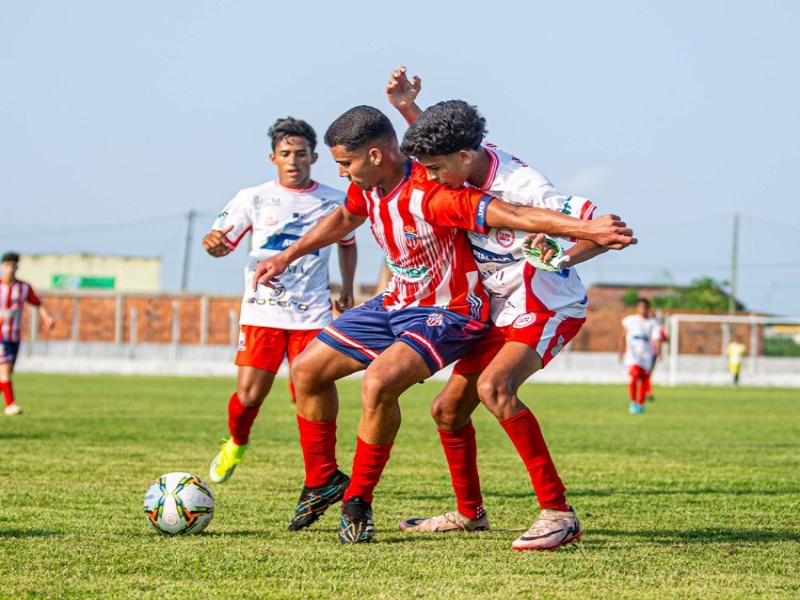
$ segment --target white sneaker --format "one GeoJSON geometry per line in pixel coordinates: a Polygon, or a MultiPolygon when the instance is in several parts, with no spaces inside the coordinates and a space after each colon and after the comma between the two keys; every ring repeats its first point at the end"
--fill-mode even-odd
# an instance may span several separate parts
{"type": "Polygon", "coordinates": [[[525,534],[513,542],[512,547],[515,551],[526,550],[554,550],[560,546],[580,539],[582,534],[580,524],[573,509],[569,506],[569,512],[543,509],[539,517],[525,534]]]}
{"type": "Polygon", "coordinates": [[[398,526],[400,530],[431,533],[453,531],[462,531],[469,532],[489,530],[490,526],[488,517],[485,513],[480,519],[475,520],[471,520],[456,511],[451,512],[447,512],[442,515],[426,518],[410,518],[403,521],[398,526]]]}
{"type": "Polygon", "coordinates": [[[5,407],[5,415],[10,416],[18,415],[22,414],[22,410],[15,402],[5,407]]]}

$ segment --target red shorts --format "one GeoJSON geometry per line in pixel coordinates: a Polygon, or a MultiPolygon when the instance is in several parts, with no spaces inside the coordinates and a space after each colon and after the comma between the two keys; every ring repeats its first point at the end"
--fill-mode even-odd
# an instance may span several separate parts
{"type": "Polygon", "coordinates": [[[488,333],[477,343],[470,353],[455,363],[454,373],[464,375],[483,372],[506,342],[518,342],[527,345],[536,351],[545,366],[555,357],[566,344],[573,339],[585,322],[585,318],[576,318],[547,312],[549,313],[527,313],[516,318],[512,324],[504,327],[491,326],[488,333]]]}
{"type": "Polygon", "coordinates": [[[284,358],[288,358],[289,364],[316,336],[321,329],[303,330],[291,330],[279,329],[249,325],[241,325],[237,352],[235,362],[236,366],[244,366],[253,367],[273,373],[277,373],[284,358]]]}

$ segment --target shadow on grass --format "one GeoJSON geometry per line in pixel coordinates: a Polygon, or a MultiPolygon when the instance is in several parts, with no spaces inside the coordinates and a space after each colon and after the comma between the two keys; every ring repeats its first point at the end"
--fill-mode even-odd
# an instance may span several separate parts
{"type": "Polygon", "coordinates": [[[32,530],[12,529],[6,530],[0,529],[0,538],[16,538],[57,537],[67,535],[62,532],[49,531],[45,530],[32,530]]]}
{"type": "Polygon", "coordinates": [[[757,544],[781,542],[800,542],[800,535],[786,532],[747,529],[711,528],[694,529],[690,531],[654,530],[626,530],[598,529],[588,528],[583,542],[600,545],[608,542],[597,538],[601,537],[622,538],[664,546],[678,546],[694,544],[724,543],[757,544]]]}
{"type": "MultiPolygon", "coordinates": [[[[692,495],[761,496],[770,496],[796,494],[800,494],[800,488],[741,489],[722,489],[706,487],[694,489],[635,490],[616,491],[606,490],[585,490],[579,491],[571,490],[567,493],[570,498],[579,497],[608,497],[616,495],[625,496],[657,496],[692,495]]],[[[533,492],[529,489],[512,493],[492,490],[484,488],[482,492],[485,498],[529,498],[533,496],[533,492]]],[[[452,494],[434,494],[423,495],[411,493],[395,493],[399,496],[404,496],[427,500],[452,499],[452,494]]]]}

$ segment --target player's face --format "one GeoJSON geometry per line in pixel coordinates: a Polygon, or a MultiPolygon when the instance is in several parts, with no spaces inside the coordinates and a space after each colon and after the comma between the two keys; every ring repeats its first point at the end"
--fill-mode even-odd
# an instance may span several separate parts
{"type": "Polygon", "coordinates": [[[428,179],[432,180],[449,188],[458,189],[464,186],[470,174],[470,163],[466,159],[466,154],[462,152],[456,152],[445,155],[422,155],[417,157],[417,161],[426,169],[428,179]]]}
{"type": "Polygon", "coordinates": [[[354,184],[366,190],[369,190],[379,185],[379,173],[370,149],[366,147],[362,149],[351,151],[346,150],[344,146],[338,145],[330,148],[331,154],[339,169],[339,176],[346,178],[354,184]]]}
{"type": "Polygon", "coordinates": [[[14,279],[17,271],[18,263],[13,261],[6,261],[2,263],[2,277],[4,281],[9,281],[14,279]]]}
{"type": "Polygon", "coordinates": [[[309,187],[311,183],[311,165],[316,162],[318,155],[312,151],[309,142],[304,137],[292,136],[283,139],[277,143],[274,151],[270,155],[270,160],[277,168],[279,181],[283,186],[300,189],[309,187]]]}

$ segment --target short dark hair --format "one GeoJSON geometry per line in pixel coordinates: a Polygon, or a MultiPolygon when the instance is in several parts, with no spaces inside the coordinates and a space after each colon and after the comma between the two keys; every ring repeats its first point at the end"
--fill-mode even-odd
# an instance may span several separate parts
{"type": "Polygon", "coordinates": [[[438,156],[450,154],[462,150],[478,150],[487,131],[485,118],[478,112],[477,108],[461,100],[448,100],[436,104],[423,111],[405,133],[400,149],[408,156],[438,156]]]}
{"type": "Polygon", "coordinates": [[[386,139],[397,139],[395,130],[389,118],[378,109],[365,105],[361,105],[350,109],[337,118],[328,128],[324,137],[325,144],[330,147],[342,146],[348,151],[353,151],[375,141],[386,139]]]}
{"type": "Polygon", "coordinates": [[[11,252],[7,252],[2,255],[2,258],[0,258],[0,262],[14,262],[18,263],[20,259],[19,253],[11,252]]]}
{"type": "Polygon", "coordinates": [[[641,297],[640,297],[636,299],[636,304],[643,304],[648,308],[650,308],[650,302],[647,298],[641,297]]]}
{"type": "Polygon", "coordinates": [[[301,137],[307,140],[313,153],[316,147],[317,139],[315,130],[305,121],[290,116],[276,120],[269,130],[268,135],[271,139],[271,148],[274,151],[278,143],[289,137],[301,137]]]}

